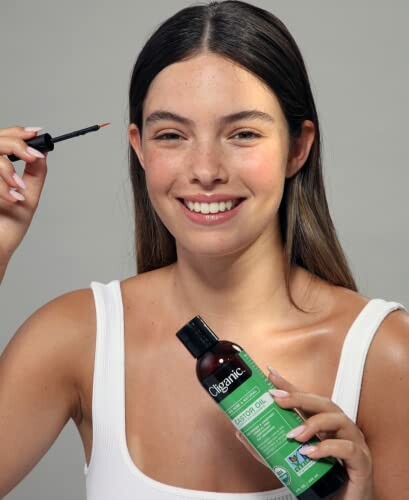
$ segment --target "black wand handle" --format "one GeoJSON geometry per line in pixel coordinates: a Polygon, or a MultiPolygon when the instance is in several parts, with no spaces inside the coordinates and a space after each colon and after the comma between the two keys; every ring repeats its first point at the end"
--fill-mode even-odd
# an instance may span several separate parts
{"type": "MultiPolygon", "coordinates": [[[[27,146],[30,146],[43,153],[54,150],[54,145],[51,134],[46,133],[37,136],[29,140],[23,142],[26,142],[27,146]]],[[[14,162],[21,159],[12,153],[11,155],[7,155],[7,157],[10,161],[14,162]]]]}

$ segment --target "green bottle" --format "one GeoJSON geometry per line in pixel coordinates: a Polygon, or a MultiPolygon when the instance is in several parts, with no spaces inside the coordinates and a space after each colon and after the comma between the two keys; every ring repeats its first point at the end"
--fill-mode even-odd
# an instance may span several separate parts
{"type": "Polygon", "coordinates": [[[316,436],[303,443],[287,438],[286,433],[304,422],[297,410],[280,408],[268,391],[275,387],[240,345],[224,340],[220,340],[200,316],[196,316],[175,334],[197,360],[196,367],[196,374],[201,385],[224,412],[233,424],[247,439],[255,451],[281,482],[285,486],[300,500],[327,499],[341,488],[348,479],[348,474],[339,460],[333,457],[327,457],[315,460],[298,452],[303,445],[315,444],[321,440],[316,436]]]}

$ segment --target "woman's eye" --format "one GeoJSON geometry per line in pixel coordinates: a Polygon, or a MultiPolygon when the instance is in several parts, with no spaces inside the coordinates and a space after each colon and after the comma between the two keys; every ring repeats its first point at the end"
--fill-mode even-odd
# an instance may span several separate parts
{"type": "MultiPolygon", "coordinates": [[[[254,139],[255,138],[261,137],[261,135],[253,132],[251,131],[241,131],[234,135],[233,137],[239,136],[237,135],[249,134],[253,136],[254,139]]],[[[251,139],[252,137],[247,137],[251,139]]]]}
{"type": "Polygon", "coordinates": [[[160,135],[153,139],[156,140],[167,140],[169,139],[164,139],[164,137],[169,136],[173,136],[182,137],[178,134],[174,133],[165,133],[161,135],[160,135]]]}
{"type": "MultiPolygon", "coordinates": [[[[179,134],[173,133],[164,133],[154,138],[154,140],[163,141],[170,140],[172,141],[174,139],[168,139],[165,137],[176,137],[180,138],[181,137],[179,134]]],[[[234,137],[242,135],[251,134],[249,135],[254,137],[245,137],[245,139],[247,138],[248,139],[261,137],[261,135],[253,132],[251,131],[242,131],[232,136],[234,137]]]]}

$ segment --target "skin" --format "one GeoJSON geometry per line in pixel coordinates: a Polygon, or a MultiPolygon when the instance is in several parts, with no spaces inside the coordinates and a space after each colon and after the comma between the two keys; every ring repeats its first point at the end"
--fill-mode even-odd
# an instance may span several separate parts
{"type": "MultiPolygon", "coordinates": [[[[145,101],[143,120],[155,110],[168,110],[190,118],[194,127],[168,120],[144,126],[142,137],[135,123],[129,126],[130,142],[145,172],[148,191],[154,208],[176,240],[178,260],[171,268],[170,282],[173,303],[188,317],[203,313],[217,332],[223,326],[224,338],[242,340],[236,330],[258,333],[268,328],[272,331],[283,331],[303,325],[306,314],[297,312],[289,301],[284,284],[283,247],[279,234],[278,213],[286,178],[292,176],[304,165],[314,139],[314,124],[308,120],[304,122],[301,137],[290,152],[287,126],[277,98],[253,75],[241,67],[214,54],[204,53],[192,59],[166,67],[153,81],[145,101]],[[228,192],[247,199],[239,214],[228,223],[212,226],[193,225],[181,211],[176,198],[187,194],[228,192]],[[246,119],[221,128],[218,122],[218,117],[243,109],[259,109],[272,115],[274,123],[246,119]],[[261,134],[258,138],[245,139],[235,135],[244,130],[261,134]],[[177,135],[160,142],[154,139],[164,133],[177,135]]],[[[337,496],[351,500],[373,498],[372,464],[369,450],[359,428],[330,399],[305,394],[293,398],[299,408],[323,413],[316,418],[317,430],[338,432],[345,439],[327,443],[326,451],[346,460],[350,478],[347,491],[337,496]],[[354,448],[348,447],[348,440],[356,444],[354,448]]],[[[304,296],[306,281],[297,267],[292,287],[299,297],[304,296]]],[[[287,387],[295,391],[295,387],[287,383],[287,387]]]]}

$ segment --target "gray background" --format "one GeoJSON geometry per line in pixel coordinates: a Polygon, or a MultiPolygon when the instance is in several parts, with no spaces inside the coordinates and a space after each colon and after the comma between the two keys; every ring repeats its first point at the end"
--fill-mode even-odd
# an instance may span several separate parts
{"type": "MultiPolygon", "coordinates": [[[[13,257],[0,290],[0,351],[29,315],[55,297],[71,290],[88,287],[92,280],[105,282],[135,274],[131,193],[127,170],[128,120],[127,90],[132,67],[145,40],[163,20],[191,2],[165,0],[139,3],[135,1],[62,0],[2,0],[0,6],[0,50],[1,54],[0,103],[0,128],[14,125],[42,127],[53,136],[105,122],[112,124],[97,132],[61,143],[48,156],[49,170],[38,210],[28,233],[13,257]]],[[[270,0],[250,2],[273,12],[284,22],[298,43],[306,62],[322,128],[324,176],[332,217],[361,293],[409,305],[408,226],[409,201],[407,196],[409,176],[407,131],[409,68],[407,49],[409,45],[409,4],[405,1],[357,1],[311,0],[304,2],[270,0]]],[[[28,476],[7,496],[7,500],[85,499],[84,452],[75,425],[70,421],[53,446],[28,476]]],[[[17,173],[21,174],[24,162],[15,162],[17,173]]]]}

